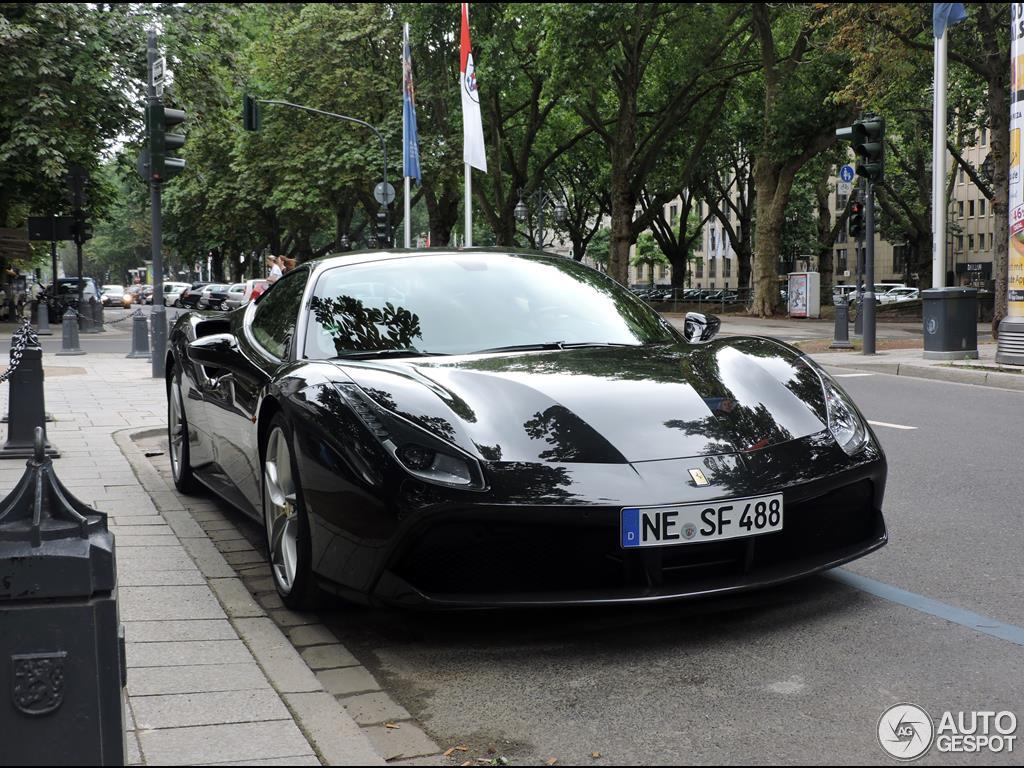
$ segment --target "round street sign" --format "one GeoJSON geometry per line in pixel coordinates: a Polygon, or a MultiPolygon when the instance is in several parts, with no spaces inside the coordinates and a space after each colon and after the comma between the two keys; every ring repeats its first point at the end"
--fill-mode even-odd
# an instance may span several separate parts
{"type": "Polygon", "coordinates": [[[854,168],[850,165],[843,165],[840,170],[839,176],[842,181],[848,183],[853,181],[855,174],[854,168]]]}
{"type": "Polygon", "coordinates": [[[380,182],[374,187],[374,196],[376,201],[383,205],[390,205],[395,199],[396,195],[395,188],[390,183],[380,182]]]}

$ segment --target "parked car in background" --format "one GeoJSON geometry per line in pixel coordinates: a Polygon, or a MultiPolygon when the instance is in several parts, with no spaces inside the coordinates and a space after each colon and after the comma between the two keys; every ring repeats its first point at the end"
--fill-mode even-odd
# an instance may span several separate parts
{"type": "Polygon", "coordinates": [[[118,285],[105,285],[102,290],[101,302],[105,308],[112,306],[120,307],[124,306],[124,299],[125,287],[118,285]]]}
{"type": "Polygon", "coordinates": [[[196,305],[198,309],[211,309],[218,310],[225,309],[229,285],[213,283],[205,286],[202,291],[196,305]]]}
{"type": "Polygon", "coordinates": [[[180,306],[178,301],[183,291],[191,286],[191,284],[182,282],[167,281],[163,283],[164,302],[165,306],[171,306],[175,307],[180,306]]]}
{"type": "Polygon", "coordinates": [[[227,309],[232,310],[241,306],[245,290],[245,283],[237,283],[229,286],[225,303],[227,309]]]}
{"type": "Polygon", "coordinates": [[[913,300],[920,298],[919,289],[907,287],[894,288],[880,296],[879,299],[882,304],[887,304],[913,300]]]}
{"type": "Polygon", "coordinates": [[[191,308],[197,308],[202,292],[203,288],[211,283],[202,281],[192,282],[190,287],[184,289],[180,295],[176,306],[191,308]]]}
{"type": "Polygon", "coordinates": [[[145,285],[142,289],[141,295],[142,303],[149,305],[153,303],[154,286],[150,285],[145,285]]]}

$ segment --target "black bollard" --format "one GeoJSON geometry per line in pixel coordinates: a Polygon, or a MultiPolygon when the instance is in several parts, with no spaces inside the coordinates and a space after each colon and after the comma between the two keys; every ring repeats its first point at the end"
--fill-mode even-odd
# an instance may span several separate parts
{"type": "Polygon", "coordinates": [[[95,325],[95,320],[94,299],[89,299],[79,309],[81,322],[80,327],[80,333],[91,334],[98,332],[95,325]]]}
{"type": "MultiPolygon", "coordinates": [[[[11,344],[11,350],[14,351],[19,341],[20,335],[20,328],[19,331],[12,335],[11,344]]],[[[9,414],[11,406],[10,400],[8,403],[8,414],[4,415],[0,422],[6,424],[10,422],[10,418],[9,414]]],[[[44,419],[48,422],[54,422],[55,419],[51,413],[47,412],[44,419]]]]}
{"type": "Polygon", "coordinates": [[[848,305],[843,299],[834,304],[835,312],[835,318],[834,339],[829,348],[832,349],[852,349],[853,346],[849,339],[848,316],[848,305]]]}
{"type": "Polygon", "coordinates": [[[0,451],[0,459],[24,459],[34,456],[35,432],[37,427],[41,427],[47,456],[58,457],[60,452],[45,440],[44,374],[42,364],[42,350],[34,333],[29,332],[20,362],[9,380],[9,420],[8,439],[0,451]]]}
{"type": "Polygon", "coordinates": [[[135,359],[150,359],[149,332],[147,319],[140,311],[135,314],[132,324],[132,349],[126,358],[135,359]]]}
{"type": "Polygon", "coordinates": [[[106,330],[104,323],[104,309],[102,301],[96,301],[94,305],[94,318],[95,328],[97,332],[105,332],[106,330]]]}
{"type": "Polygon", "coordinates": [[[62,349],[55,354],[58,355],[81,355],[86,353],[79,348],[79,336],[78,319],[76,314],[73,309],[69,308],[64,314],[62,322],[62,349]]]}
{"type": "Polygon", "coordinates": [[[5,735],[0,761],[1,765],[124,765],[127,760],[123,704],[126,681],[124,630],[119,619],[115,542],[105,514],[82,503],[61,484],[43,450],[42,430],[37,431],[32,458],[14,490],[0,502],[0,647],[0,688],[7,694],[0,710],[0,732],[5,735]]]}
{"type": "Polygon", "coordinates": [[[37,335],[43,336],[54,335],[49,323],[49,312],[47,303],[44,301],[38,301],[36,307],[36,315],[37,335]]]}

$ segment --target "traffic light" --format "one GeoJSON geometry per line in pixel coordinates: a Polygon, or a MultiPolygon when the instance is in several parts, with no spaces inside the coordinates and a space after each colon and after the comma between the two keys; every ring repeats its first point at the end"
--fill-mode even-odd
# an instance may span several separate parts
{"type": "Polygon", "coordinates": [[[865,225],[864,210],[864,204],[856,200],[850,203],[850,212],[848,222],[848,233],[850,238],[857,239],[863,237],[865,225]]]}
{"type": "Polygon", "coordinates": [[[87,219],[84,211],[77,209],[74,213],[71,229],[74,241],[78,245],[82,245],[93,237],[93,228],[91,222],[87,219]]]}
{"type": "Polygon", "coordinates": [[[162,183],[171,180],[185,169],[185,159],[169,156],[169,152],[178,150],[184,145],[186,137],[182,134],[167,132],[170,128],[185,121],[185,111],[166,107],[160,102],[146,104],[146,121],[150,155],[150,176],[153,181],[162,183]]]}
{"type": "Polygon", "coordinates": [[[262,122],[261,115],[261,106],[258,100],[254,97],[246,94],[243,101],[243,122],[245,131],[260,131],[262,122]]]}
{"type": "Polygon", "coordinates": [[[878,183],[884,181],[884,145],[885,123],[884,118],[872,115],[856,120],[852,126],[836,129],[836,137],[840,140],[850,141],[853,148],[858,157],[856,173],[874,183],[878,183]]]}
{"type": "Polygon", "coordinates": [[[855,167],[858,175],[868,178],[872,183],[878,183],[884,180],[884,145],[885,123],[884,117],[870,116],[855,122],[853,148],[860,159],[855,167]]]}

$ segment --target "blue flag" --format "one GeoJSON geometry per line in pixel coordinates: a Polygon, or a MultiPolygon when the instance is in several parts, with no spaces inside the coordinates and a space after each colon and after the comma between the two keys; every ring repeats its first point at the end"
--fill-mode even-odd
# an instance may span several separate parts
{"type": "Polygon", "coordinates": [[[404,28],[403,53],[403,176],[416,179],[417,183],[421,183],[420,161],[413,81],[411,56],[408,33],[408,23],[404,28]]]}
{"type": "Polygon", "coordinates": [[[963,21],[968,16],[963,3],[933,3],[933,30],[935,38],[942,38],[947,28],[963,21]]]}

